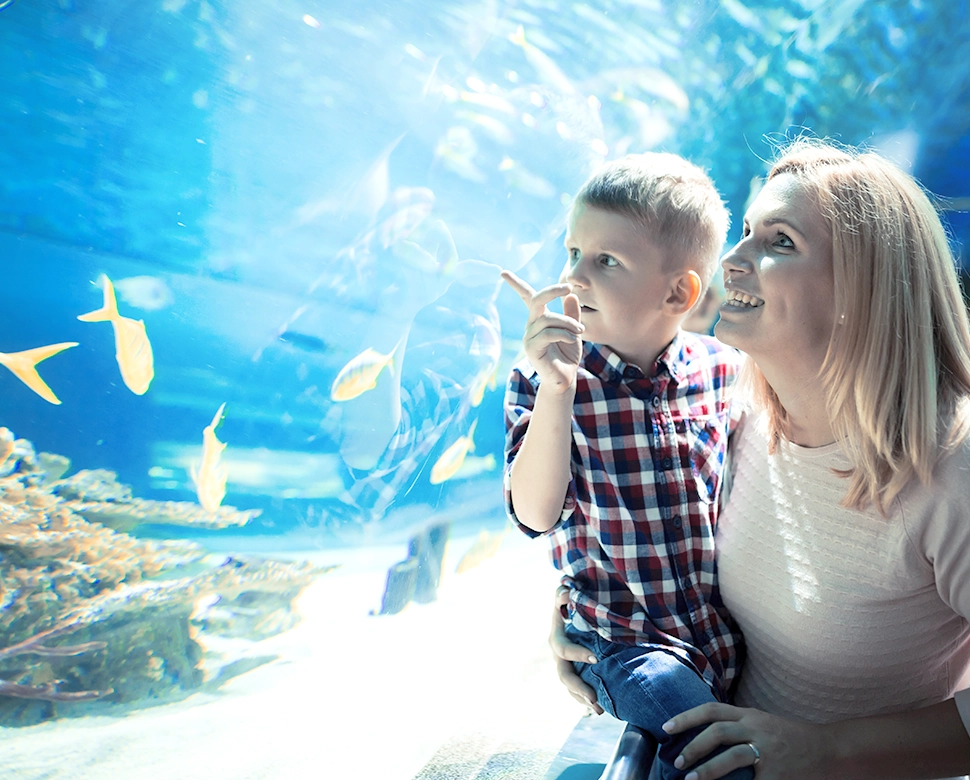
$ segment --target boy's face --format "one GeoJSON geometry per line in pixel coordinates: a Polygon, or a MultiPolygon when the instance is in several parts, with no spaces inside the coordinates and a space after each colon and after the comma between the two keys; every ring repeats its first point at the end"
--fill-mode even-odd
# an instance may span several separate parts
{"type": "Polygon", "coordinates": [[[664,253],[648,236],[646,228],[625,215],[576,203],[570,215],[565,241],[567,260],[559,281],[571,284],[581,306],[581,321],[586,327],[582,339],[609,346],[627,362],[636,364],[648,373],[657,356],[671,338],[669,323],[664,322],[661,310],[673,273],[664,271],[664,253]]]}

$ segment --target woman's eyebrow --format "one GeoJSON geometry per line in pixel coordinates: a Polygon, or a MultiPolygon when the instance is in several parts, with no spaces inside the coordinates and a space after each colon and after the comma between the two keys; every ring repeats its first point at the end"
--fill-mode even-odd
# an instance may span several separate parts
{"type": "Polygon", "coordinates": [[[770,217],[764,220],[763,220],[761,224],[767,227],[772,227],[780,224],[789,228],[801,236],[805,235],[803,231],[794,223],[789,218],[783,217],[770,217]]]}

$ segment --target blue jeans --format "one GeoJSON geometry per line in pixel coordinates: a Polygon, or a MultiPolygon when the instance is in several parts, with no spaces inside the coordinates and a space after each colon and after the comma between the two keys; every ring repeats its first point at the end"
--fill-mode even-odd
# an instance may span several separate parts
{"type": "MultiPolygon", "coordinates": [[[[675,735],[668,735],[661,727],[668,720],[686,710],[704,703],[717,701],[710,687],[694,669],[671,653],[656,649],[610,642],[594,632],[582,632],[567,623],[566,634],[568,639],[589,649],[598,660],[596,664],[574,663],[577,673],[596,693],[598,703],[609,714],[642,730],[657,743],[657,752],[651,777],[660,780],[681,780],[691,768],[677,770],[672,763],[691,740],[702,731],[703,727],[675,735]]],[[[745,767],[725,775],[725,780],[751,780],[754,776],[753,768],[745,767]]]]}

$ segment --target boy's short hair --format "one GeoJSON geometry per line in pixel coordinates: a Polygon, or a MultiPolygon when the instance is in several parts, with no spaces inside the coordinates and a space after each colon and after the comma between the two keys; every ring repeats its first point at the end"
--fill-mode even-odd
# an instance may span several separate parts
{"type": "Polygon", "coordinates": [[[643,225],[652,240],[667,252],[666,268],[685,267],[696,271],[700,276],[705,288],[713,277],[727,238],[729,214],[711,179],[705,171],[682,157],[670,153],[649,152],[630,155],[605,163],[592,174],[576,195],[573,203],[601,209],[629,217],[643,225]]]}

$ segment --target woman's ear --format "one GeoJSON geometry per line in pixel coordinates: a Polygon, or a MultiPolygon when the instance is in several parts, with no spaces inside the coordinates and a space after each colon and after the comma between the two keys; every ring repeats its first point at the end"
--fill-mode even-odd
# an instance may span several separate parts
{"type": "Polygon", "coordinates": [[[700,277],[694,270],[686,270],[674,278],[665,305],[670,308],[672,314],[679,315],[688,313],[700,299],[702,284],[700,277]]]}

